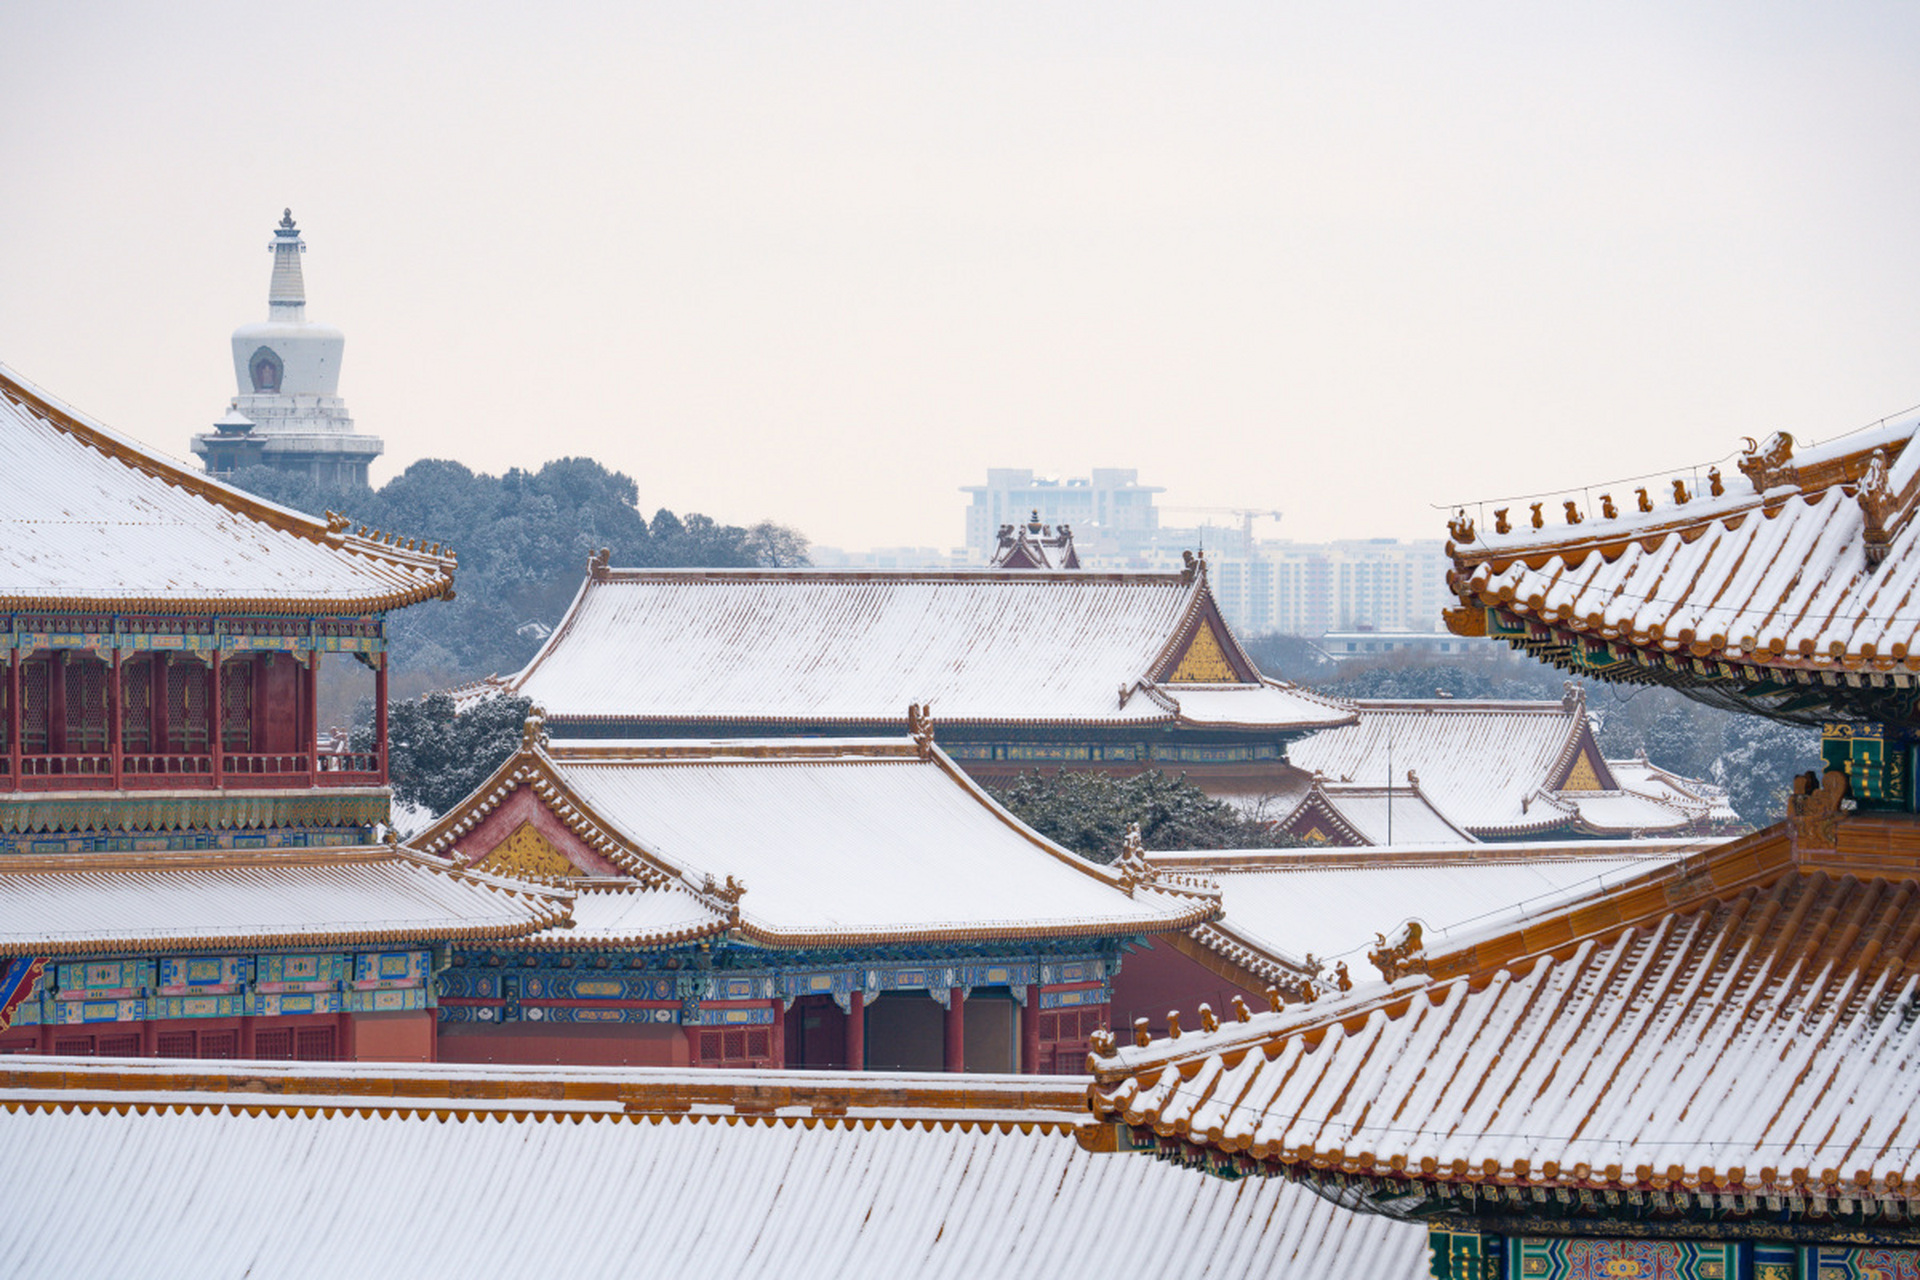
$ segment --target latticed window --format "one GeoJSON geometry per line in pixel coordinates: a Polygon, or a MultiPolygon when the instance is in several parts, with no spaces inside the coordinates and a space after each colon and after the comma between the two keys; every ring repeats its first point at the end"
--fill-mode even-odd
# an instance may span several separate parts
{"type": "Polygon", "coordinates": [[[49,751],[50,699],[50,664],[45,660],[29,660],[22,665],[21,680],[22,705],[21,712],[22,750],[40,755],[49,751]]]}
{"type": "Polygon", "coordinates": [[[169,749],[176,751],[204,751],[208,745],[208,671],[197,662],[189,660],[169,664],[166,675],[166,727],[169,749]]]}
{"type": "Polygon", "coordinates": [[[333,1061],[336,1057],[336,1028],[328,1027],[302,1027],[295,1030],[295,1057],[302,1061],[333,1061]]]}
{"type": "Polygon", "coordinates": [[[10,752],[11,742],[8,735],[11,731],[11,679],[0,680],[0,753],[10,752]]]}
{"type": "Polygon", "coordinates": [[[146,753],[153,750],[152,679],[152,658],[141,658],[124,665],[122,671],[122,694],[121,703],[123,710],[122,740],[124,749],[131,753],[146,753]]]}
{"type": "Polygon", "coordinates": [[[1104,1024],[1110,1015],[1108,1005],[1047,1011],[1040,1015],[1041,1060],[1038,1065],[1042,1074],[1076,1075],[1083,1072],[1092,1033],[1104,1024]]]}
{"type": "Polygon", "coordinates": [[[156,1056],[163,1058],[195,1058],[195,1033],[191,1031],[179,1031],[177,1032],[159,1032],[156,1037],[156,1056]]]}
{"type": "Polygon", "coordinates": [[[107,748],[107,687],[108,669],[106,663],[96,658],[77,658],[65,663],[65,751],[69,753],[102,752],[107,748]]]}
{"type": "Polygon", "coordinates": [[[221,744],[224,751],[251,752],[253,665],[248,662],[224,663],[221,669],[221,744]]]}
{"type": "Polygon", "coordinates": [[[291,1060],[294,1056],[294,1034],[292,1029],[258,1030],[254,1036],[253,1058],[265,1060],[291,1060]]]}
{"type": "Polygon", "coordinates": [[[223,1031],[203,1031],[198,1033],[197,1056],[204,1059],[235,1059],[239,1058],[239,1033],[233,1029],[223,1031]]]}
{"type": "Polygon", "coordinates": [[[771,1065],[771,1029],[766,1027],[702,1029],[698,1037],[699,1064],[706,1067],[754,1067],[771,1065]]]}

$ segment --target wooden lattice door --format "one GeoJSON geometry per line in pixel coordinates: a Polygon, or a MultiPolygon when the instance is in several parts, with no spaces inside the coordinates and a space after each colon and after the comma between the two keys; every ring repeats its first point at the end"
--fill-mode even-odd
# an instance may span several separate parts
{"type": "Polygon", "coordinates": [[[199,752],[208,748],[208,671],[196,660],[170,662],[166,675],[166,732],[169,749],[178,752],[199,752]]]}
{"type": "Polygon", "coordinates": [[[45,754],[49,749],[51,684],[49,663],[42,659],[23,662],[21,674],[21,727],[22,749],[31,754],[45,754]]]}
{"type": "Polygon", "coordinates": [[[224,751],[247,752],[252,750],[253,668],[252,662],[232,661],[223,664],[221,670],[221,746],[224,751]]]}
{"type": "Polygon", "coordinates": [[[107,748],[107,686],[109,670],[105,662],[95,657],[73,658],[64,665],[65,689],[65,752],[75,754],[104,752],[107,748]]]}
{"type": "Polygon", "coordinates": [[[147,753],[153,751],[152,678],[152,658],[139,658],[123,665],[121,678],[122,742],[124,750],[130,753],[147,753]]]}

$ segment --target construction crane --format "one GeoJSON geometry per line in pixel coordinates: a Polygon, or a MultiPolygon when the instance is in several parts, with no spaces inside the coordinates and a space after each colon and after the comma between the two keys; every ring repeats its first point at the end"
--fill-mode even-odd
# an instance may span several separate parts
{"type": "Polygon", "coordinates": [[[1230,515],[1239,518],[1242,543],[1241,553],[1251,555],[1254,549],[1253,524],[1256,519],[1265,518],[1280,520],[1284,514],[1278,510],[1205,506],[1158,505],[1156,509],[1163,512],[1180,511],[1230,515]]]}

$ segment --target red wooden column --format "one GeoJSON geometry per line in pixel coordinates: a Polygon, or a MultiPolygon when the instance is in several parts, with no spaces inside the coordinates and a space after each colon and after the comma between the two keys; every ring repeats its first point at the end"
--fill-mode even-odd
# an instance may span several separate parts
{"type": "Polygon", "coordinates": [[[864,991],[856,989],[851,993],[849,1010],[845,1022],[845,1048],[846,1068],[851,1071],[864,1071],[864,991]]]}
{"type": "Polygon", "coordinates": [[[114,790],[122,790],[123,732],[122,652],[116,643],[113,649],[107,693],[108,742],[114,790]]]}
{"type": "Polygon", "coordinates": [[[219,645],[219,636],[216,632],[211,661],[210,690],[207,706],[209,716],[208,739],[214,786],[224,786],[224,770],[222,754],[222,726],[223,722],[221,652],[219,645]]]}
{"type": "Polygon", "coordinates": [[[377,654],[375,701],[375,736],[374,749],[376,754],[375,769],[382,784],[387,782],[388,708],[388,655],[384,652],[377,654]]]}
{"type": "Polygon", "coordinates": [[[1020,1008],[1020,1071],[1024,1074],[1040,1074],[1040,987],[1036,984],[1027,987],[1027,1001],[1020,1008]]]}
{"type": "Polygon", "coordinates": [[[773,1020],[770,1029],[770,1052],[771,1064],[774,1069],[783,1069],[786,1065],[786,1024],[788,1011],[784,1002],[776,996],[772,1003],[773,1020]]]}
{"type": "Polygon", "coordinates": [[[22,689],[21,674],[22,658],[16,649],[10,652],[9,670],[8,727],[11,771],[10,780],[11,786],[17,789],[21,786],[22,755],[21,740],[22,725],[21,696],[22,689]]]}
{"type": "Polygon", "coordinates": [[[950,990],[944,1021],[945,1070],[949,1073],[963,1073],[965,1069],[964,1026],[965,995],[962,988],[953,986],[950,990]]]}
{"type": "Polygon", "coordinates": [[[307,655],[310,661],[302,664],[301,689],[299,714],[300,728],[296,731],[304,734],[307,781],[309,787],[315,786],[318,764],[317,688],[321,653],[315,648],[307,655]]]}

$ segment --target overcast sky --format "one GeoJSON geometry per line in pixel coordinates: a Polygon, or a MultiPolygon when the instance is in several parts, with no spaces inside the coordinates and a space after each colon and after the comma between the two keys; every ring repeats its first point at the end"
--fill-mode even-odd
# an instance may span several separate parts
{"type": "Polygon", "coordinates": [[[107,422],[182,456],[234,395],[229,331],[264,316],[271,226],[290,204],[307,238],[308,314],[348,334],[341,391],[358,423],[388,442],[375,482],[428,455],[492,471],[588,454],[637,478],[643,503],[743,522],[773,517],[835,546],[960,543],[965,485],[1001,465],[1065,474],[1132,465],[1172,503],[1281,508],[1288,537],[1442,536],[1436,504],[1602,480],[1724,456],[1742,435],[1831,436],[1920,402],[1920,5],[1671,4],[874,4],[33,4],[0,0],[0,361],[107,422]]]}

